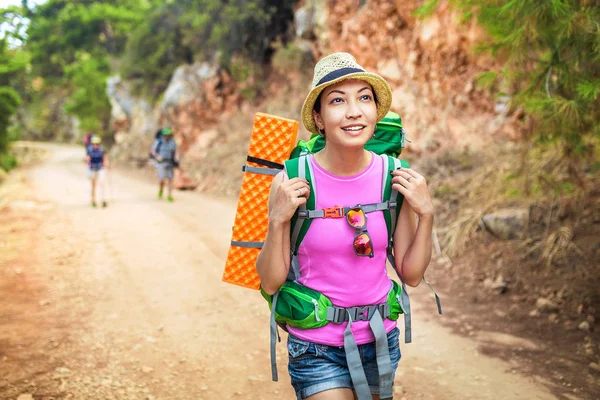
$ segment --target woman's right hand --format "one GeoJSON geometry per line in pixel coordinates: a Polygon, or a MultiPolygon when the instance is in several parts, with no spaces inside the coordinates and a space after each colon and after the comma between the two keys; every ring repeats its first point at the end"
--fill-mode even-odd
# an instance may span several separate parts
{"type": "Polygon", "coordinates": [[[309,196],[310,189],[307,180],[298,178],[289,179],[286,172],[282,171],[273,178],[269,195],[268,210],[268,228],[265,240],[256,262],[256,269],[260,278],[262,287],[269,295],[277,292],[288,276],[290,263],[290,238],[291,220],[298,207],[306,203],[309,196]]]}
{"type": "Polygon", "coordinates": [[[310,193],[310,188],[306,179],[298,178],[288,179],[284,173],[283,178],[283,182],[277,187],[273,201],[269,208],[269,224],[281,224],[290,221],[298,207],[306,203],[310,193]]]}

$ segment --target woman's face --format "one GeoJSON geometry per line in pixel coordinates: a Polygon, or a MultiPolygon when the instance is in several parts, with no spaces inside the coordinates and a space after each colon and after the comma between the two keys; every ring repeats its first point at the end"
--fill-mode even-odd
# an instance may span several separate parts
{"type": "Polygon", "coordinates": [[[320,97],[321,107],[320,112],[313,111],[313,116],[318,127],[325,130],[325,134],[329,143],[352,147],[359,146],[364,146],[373,134],[377,119],[377,109],[371,84],[361,80],[346,80],[325,88],[320,97]]]}

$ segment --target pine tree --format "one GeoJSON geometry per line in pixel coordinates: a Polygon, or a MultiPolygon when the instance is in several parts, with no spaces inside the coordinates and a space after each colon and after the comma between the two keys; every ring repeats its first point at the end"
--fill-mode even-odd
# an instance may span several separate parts
{"type": "MultiPolygon", "coordinates": [[[[568,160],[575,161],[591,153],[593,144],[600,135],[600,108],[598,99],[600,92],[600,2],[594,0],[451,0],[451,4],[463,11],[466,18],[475,17],[487,31],[489,39],[481,45],[504,62],[501,70],[482,74],[482,79],[497,86],[510,87],[512,92],[497,94],[510,96],[513,107],[522,106],[531,120],[536,139],[554,142],[561,146],[568,160]]],[[[426,15],[434,10],[440,0],[435,0],[426,3],[418,12],[422,15],[426,15]]]]}

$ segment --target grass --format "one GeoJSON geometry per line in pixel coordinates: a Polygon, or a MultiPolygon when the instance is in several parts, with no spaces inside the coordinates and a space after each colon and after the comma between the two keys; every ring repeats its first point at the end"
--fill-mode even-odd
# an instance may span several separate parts
{"type": "MultiPolygon", "coordinates": [[[[436,183],[430,188],[434,198],[442,204],[441,210],[446,226],[439,230],[441,244],[444,252],[451,256],[455,256],[466,250],[480,224],[481,217],[489,212],[508,207],[529,207],[533,204],[538,204],[545,208],[556,199],[571,199],[577,204],[586,198],[586,187],[593,187],[599,184],[597,174],[589,172],[584,174],[585,167],[581,167],[578,173],[583,177],[585,186],[581,187],[572,178],[572,165],[561,159],[559,149],[551,146],[532,145],[525,154],[525,148],[516,149],[500,144],[484,152],[475,154],[465,150],[461,151],[447,152],[437,159],[430,162],[435,166],[429,168],[428,180],[436,183]]],[[[563,225],[555,214],[549,221],[542,221],[543,228],[529,231],[525,246],[532,251],[524,252],[531,256],[535,254],[540,262],[549,265],[562,262],[573,252],[582,252],[573,243],[573,229],[563,225]]],[[[595,164],[591,162],[587,171],[592,171],[595,164]]]]}
{"type": "Polygon", "coordinates": [[[447,198],[451,196],[452,195],[457,193],[457,189],[453,186],[448,184],[445,184],[440,187],[435,189],[433,195],[438,198],[447,198]]]}
{"type": "Polygon", "coordinates": [[[0,167],[3,171],[7,172],[17,167],[18,163],[16,156],[10,152],[6,152],[8,153],[0,154],[0,167]]]}

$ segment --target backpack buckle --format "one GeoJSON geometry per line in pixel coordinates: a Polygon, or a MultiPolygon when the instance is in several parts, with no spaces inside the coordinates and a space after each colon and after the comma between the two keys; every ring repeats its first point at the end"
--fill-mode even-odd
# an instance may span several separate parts
{"type": "Polygon", "coordinates": [[[366,321],[370,320],[374,310],[373,311],[374,306],[360,306],[356,307],[352,307],[355,309],[354,318],[355,321],[366,321]]]}
{"type": "Polygon", "coordinates": [[[333,206],[335,207],[328,208],[324,208],[323,211],[324,213],[323,218],[343,218],[344,216],[344,209],[338,206],[333,206]]]}

